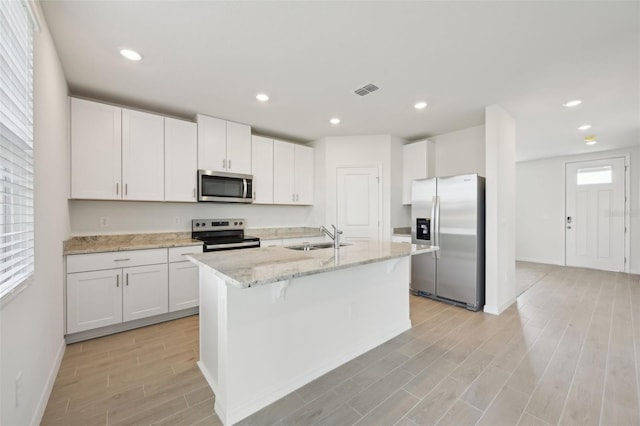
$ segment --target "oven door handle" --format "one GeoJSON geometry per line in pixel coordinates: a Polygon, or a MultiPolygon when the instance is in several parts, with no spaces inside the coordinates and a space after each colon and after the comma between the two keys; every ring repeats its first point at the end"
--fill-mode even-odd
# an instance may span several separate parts
{"type": "Polygon", "coordinates": [[[209,244],[205,244],[205,250],[215,249],[222,248],[229,248],[252,247],[259,247],[259,241],[252,241],[250,242],[235,243],[209,244]]]}
{"type": "Polygon", "coordinates": [[[243,198],[247,198],[248,185],[247,184],[247,179],[243,178],[243,198]]]}

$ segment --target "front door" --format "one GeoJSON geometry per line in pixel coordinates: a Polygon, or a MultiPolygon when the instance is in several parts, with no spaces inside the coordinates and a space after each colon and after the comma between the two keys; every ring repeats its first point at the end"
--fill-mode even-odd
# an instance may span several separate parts
{"type": "Polygon", "coordinates": [[[568,163],[566,165],[566,207],[565,222],[566,244],[566,264],[570,266],[583,267],[613,271],[625,271],[625,157],[607,159],[568,163]]]}
{"type": "Polygon", "coordinates": [[[348,240],[377,240],[381,239],[380,220],[380,204],[381,200],[380,189],[380,175],[378,167],[366,167],[344,168],[337,168],[337,185],[336,189],[337,199],[337,227],[343,231],[343,237],[348,240]]]}

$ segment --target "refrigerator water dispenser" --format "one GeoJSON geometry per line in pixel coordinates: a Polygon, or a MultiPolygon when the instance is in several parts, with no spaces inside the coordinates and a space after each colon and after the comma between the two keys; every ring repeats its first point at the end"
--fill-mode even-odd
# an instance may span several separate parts
{"type": "Polygon", "coordinates": [[[422,240],[431,241],[430,230],[430,219],[422,218],[416,218],[416,238],[422,240]]]}

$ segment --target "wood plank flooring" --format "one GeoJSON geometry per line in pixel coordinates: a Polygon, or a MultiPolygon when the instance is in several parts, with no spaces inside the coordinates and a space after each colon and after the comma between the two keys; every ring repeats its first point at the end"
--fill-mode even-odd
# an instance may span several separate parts
{"type": "MultiPolygon", "coordinates": [[[[240,422],[244,425],[403,425],[568,425],[640,425],[639,395],[640,355],[640,276],[518,262],[518,288],[528,288],[513,306],[498,317],[482,313],[475,313],[424,298],[410,297],[412,329],[332,371],[240,422]]],[[[215,398],[195,364],[198,356],[198,316],[194,316],[68,346],[41,424],[50,425],[220,425],[213,408],[215,398]]]]}

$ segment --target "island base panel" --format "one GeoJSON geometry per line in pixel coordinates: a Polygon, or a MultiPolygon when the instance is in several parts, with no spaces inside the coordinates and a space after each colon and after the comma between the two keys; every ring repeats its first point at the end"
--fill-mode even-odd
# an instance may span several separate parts
{"type": "Polygon", "coordinates": [[[387,341],[410,328],[409,309],[409,285],[410,265],[408,256],[293,279],[246,289],[242,289],[229,285],[207,268],[200,267],[200,367],[216,396],[216,411],[224,424],[231,425],[348,361],[387,341]]]}

